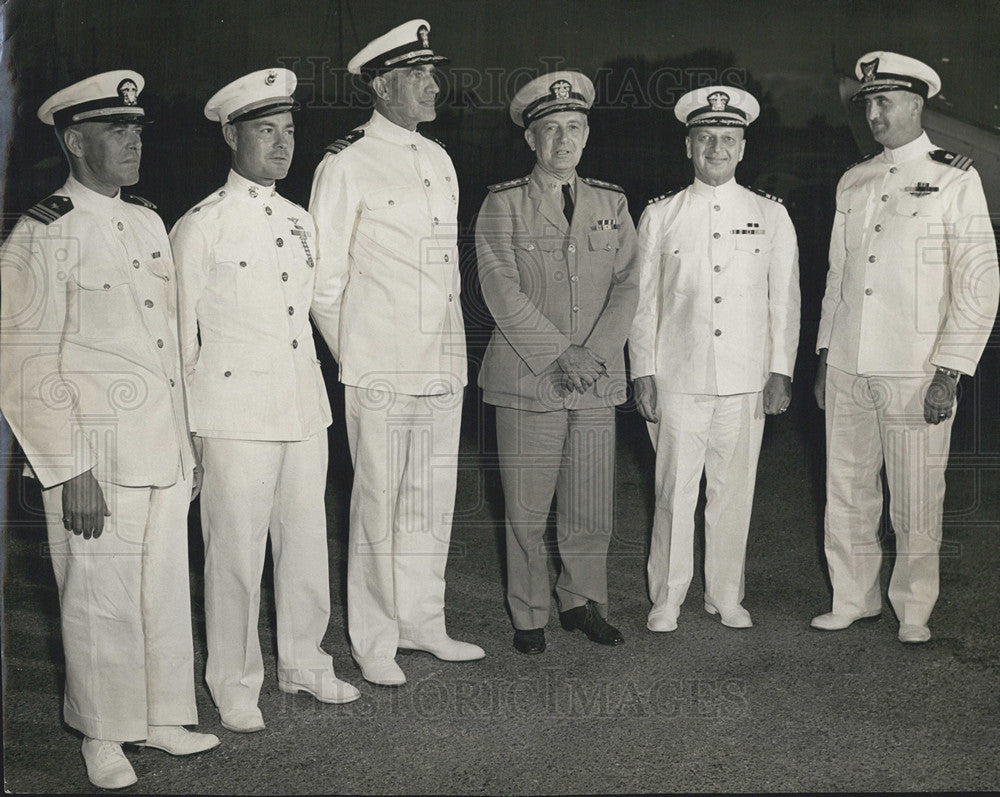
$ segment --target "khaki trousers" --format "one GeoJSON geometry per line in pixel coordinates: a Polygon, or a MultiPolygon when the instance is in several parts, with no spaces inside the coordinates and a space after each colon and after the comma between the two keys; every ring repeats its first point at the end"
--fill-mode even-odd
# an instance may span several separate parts
{"type": "Polygon", "coordinates": [[[495,410],[500,471],[505,500],[508,596],[514,627],[523,630],[546,626],[551,598],[547,553],[544,537],[552,502],[556,498],[558,551],[562,566],[555,586],[560,612],[594,601],[602,615],[607,616],[607,554],[614,523],[614,487],[615,407],[535,412],[497,406],[495,410]]]}

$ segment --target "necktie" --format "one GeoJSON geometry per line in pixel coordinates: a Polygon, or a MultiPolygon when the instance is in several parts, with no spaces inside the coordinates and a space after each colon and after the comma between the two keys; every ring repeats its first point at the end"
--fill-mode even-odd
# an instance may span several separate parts
{"type": "Polygon", "coordinates": [[[571,224],[574,210],[574,203],[569,184],[562,184],[562,193],[564,201],[564,214],[569,224],[571,224]]]}

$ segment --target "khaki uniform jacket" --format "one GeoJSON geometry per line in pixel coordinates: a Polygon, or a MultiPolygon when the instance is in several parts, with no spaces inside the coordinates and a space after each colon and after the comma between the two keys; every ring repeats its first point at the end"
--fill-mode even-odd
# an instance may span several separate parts
{"type": "Polygon", "coordinates": [[[850,168],[842,177],[837,189],[836,212],[830,246],[830,263],[817,340],[817,349],[828,348],[828,364],[849,373],[909,376],[933,373],[937,365],[973,375],[991,332],[998,306],[998,275],[996,246],[980,178],[966,158],[937,150],[924,133],[917,140],[894,150],[887,150],[850,168]]]}
{"type": "Polygon", "coordinates": [[[629,353],[633,379],[653,374],[666,381],[673,392],[718,395],[760,392],[771,372],[792,377],[798,344],[800,303],[797,243],[794,228],[785,208],[778,202],[740,186],[733,180],[715,188],[697,180],[679,193],[650,201],[639,223],[640,302],[629,337],[629,353]]]}
{"type": "Polygon", "coordinates": [[[169,243],[162,221],[145,200],[108,197],[89,190],[71,177],[57,193],[39,203],[20,220],[0,251],[3,278],[0,406],[42,486],[46,489],[92,469],[97,480],[128,486],[169,486],[194,468],[194,456],[187,427],[176,323],[176,282],[169,243]]]}
{"type": "Polygon", "coordinates": [[[565,219],[559,185],[537,167],[530,176],[492,187],[481,208],[476,225],[478,268],[483,295],[496,323],[479,376],[486,403],[534,411],[592,408],[620,404],[626,400],[624,345],[638,299],[638,270],[636,266],[636,232],[620,187],[576,177],[572,226],[565,219]],[[599,378],[587,393],[580,394],[568,389],[556,359],[572,344],[586,346],[604,360],[609,375],[599,378]]]}
{"type": "Polygon", "coordinates": [[[320,312],[331,303],[314,290],[317,270],[314,223],[306,210],[280,196],[273,187],[261,186],[231,171],[225,186],[188,211],[176,224],[170,234],[180,282],[180,333],[192,431],[201,436],[247,440],[292,441],[306,440],[331,424],[331,412],[309,322],[310,311],[317,306],[320,312]]]}

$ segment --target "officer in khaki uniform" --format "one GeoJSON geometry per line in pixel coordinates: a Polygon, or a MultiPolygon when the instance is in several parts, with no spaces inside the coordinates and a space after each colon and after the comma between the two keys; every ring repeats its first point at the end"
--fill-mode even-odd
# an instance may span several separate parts
{"type": "Polygon", "coordinates": [[[746,146],[744,131],[758,116],[759,104],[748,92],[729,86],[709,86],[685,94],[675,106],[675,116],[687,126],[686,149],[695,171],[692,186],[650,202],[639,223],[640,303],[629,338],[630,361],[638,410],[645,417],[656,454],[656,503],[647,571],[652,604],[646,627],[657,632],[673,631],[693,575],[694,518],[703,470],[706,477],[705,536],[705,608],[729,627],[749,628],[753,621],[743,605],[745,555],[765,414],[784,412],[788,406],[799,331],[799,291],[796,235],[789,216],[779,201],[736,184],[735,171],[746,146]]]}
{"type": "Polygon", "coordinates": [[[505,498],[509,605],[515,629],[514,647],[524,654],[542,653],[551,597],[544,533],[554,493],[557,497],[557,533],[562,569],[555,584],[563,627],[581,630],[597,644],[618,645],[625,640],[606,620],[608,609],[606,557],[613,526],[615,406],[627,399],[623,347],[637,302],[636,237],[624,194],[618,186],[577,176],[576,168],[588,137],[587,114],[595,98],[592,82],[579,72],[563,71],[540,76],[522,88],[511,103],[510,112],[537,158],[531,175],[490,187],[476,222],[478,266],[483,295],[496,323],[478,379],[487,403],[495,405],[500,468],[505,498]]]}
{"type": "Polygon", "coordinates": [[[48,531],[48,549],[58,588],[66,672],[64,719],[84,735],[82,750],[91,783],[100,788],[122,788],[136,782],[136,774],[121,750],[121,742],[139,742],[178,755],[202,752],[220,743],[214,735],[188,732],[183,725],[196,723],[187,543],[187,515],[192,492],[193,453],[187,429],[176,323],[176,284],[167,233],[151,202],[119,190],[139,180],[142,125],[148,121],[138,99],[145,82],[137,72],[122,70],[95,75],[55,93],[37,111],[42,123],[53,125],[72,174],[56,193],[37,204],[19,221],[0,252],[3,280],[0,408],[29,460],[31,474],[40,481],[48,531]]]}
{"type": "Polygon", "coordinates": [[[370,86],[375,108],[370,120],[332,144],[315,172],[309,208],[317,223],[323,290],[335,299],[328,317],[316,321],[339,365],[339,377],[345,386],[346,426],[354,468],[348,562],[348,620],[352,654],[366,681],[396,687],[406,680],[395,660],[397,649],[426,651],[444,661],[472,661],[486,656],[481,647],[449,637],[445,622],[445,575],[456,493],[458,448],[467,371],[457,243],[458,180],[450,158],[442,145],[417,131],[418,124],[435,119],[438,82],[434,69],[449,60],[431,49],[428,22],[418,19],[401,24],[366,45],[347,65],[370,86]]]}
{"type": "Polygon", "coordinates": [[[940,79],[933,69],[914,58],[878,50],[860,57],[855,72],[861,84],[853,100],[863,102],[871,131],[884,150],[849,169],[840,180],[830,247],[830,263],[817,340],[820,359],[815,390],[819,406],[825,409],[828,463],[825,550],[833,592],[832,611],[813,618],[812,627],[828,631],[845,629],[857,620],[877,619],[881,614],[879,525],[882,511],[881,469],[884,464],[891,497],[890,515],[896,538],[896,555],[887,595],[899,621],[898,639],[909,644],[930,640],[928,621],[939,591],[939,562],[946,469],[959,376],[974,374],[997,314],[998,276],[996,246],[981,182],[968,157],[936,148],[922,128],[923,102],[940,91],[940,79]]]}
{"type": "Polygon", "coordinates": [[[344,703],[359,698],[358,690],[335,677],[330,656],[320,648],[331,614],[325,502],[330,409],[312,337],[309,314],[323,316],[330,303],[316,287],[315,225],[306,210],[278,195],[274,182],[285,177],[294,151],[295,74],[285,69],[264,69],[245,76],[220,89],[205,105],[206,117],[221,124],[223,135],[232,152],[232,167],[225,185],[184,214],[170,233],[180,281],[180,327],[182,355],[190,400],[191,428],[201,449],[205,474],[201,500],[205,555],[205,590],[208,655],[206,679],[225,728],[240,732],[260,731],[265,725],[257,704],[264,673],[257,629],[261,578],[269,532],[274,565],[279,690],[293,693],[304,691],[327,703],[344,703]]]}

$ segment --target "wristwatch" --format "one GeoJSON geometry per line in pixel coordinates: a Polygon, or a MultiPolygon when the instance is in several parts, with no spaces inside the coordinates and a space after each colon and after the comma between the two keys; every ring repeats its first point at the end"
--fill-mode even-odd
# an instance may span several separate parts
{"type": "Polygon", "coordinates": [[[938,366],[937,368],[937,372],[949,377],[954,381],[957,382],[961,376],[961,372],[953,369],[950,369],[938,366]]]}

